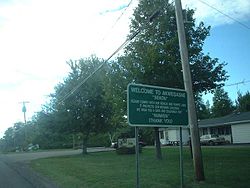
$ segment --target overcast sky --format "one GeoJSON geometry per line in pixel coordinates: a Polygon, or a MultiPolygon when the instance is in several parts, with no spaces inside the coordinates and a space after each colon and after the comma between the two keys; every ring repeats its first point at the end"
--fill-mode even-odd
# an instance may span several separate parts
{"type": "MultiPolygon", "coordinates": [[[[26,101],[30,102],[27,106],[27,114],[28,120],[35,112],[40,110],[41,104],[45,104],[46,96],[53,92],[53,87],[67,75],[67,66],[65,62],[71,59],[75,60],[95,53],[98,57],[107,58],[124,40],[128,33],[129,23],[129,19],[139,0],[133,0],[130,6],[126,10],[126,5],[130,4],[130,0],[94,0],[88,1],[76,0],[0,0],[0,62],[1,66],[0,73],[0,138],[6,129],[18,121],[23,121],[22,106],[19,102],[26,101]],[[116,21],[123,11],[124,13],[120,20],[115,24],[116,21]]],[[[198,0],[183,0],[183,8],[191,7],[197,10],[195,16],[198,22],[202,20],[208,25],[213,27],[210,38],[205,50],[217,56],[221,56],[230,59],[231,54],[226,52],[221,52],[219,47],[215,49],[212,47],[217,39],[213,38],[212,34],[218,35],[218,31],[225,31],[227,34],[227,28],[237,28],[233,35],[237,36],[237,32],[244,32],[248,38],[244,41],[250,41],[250,30],[237,23],[233,20],[211,8],[198,0]]],[[[250,0],[203,0],[213,7],[219,10],[237,20],[250,26],[250,0]]],[[[248,69],[249,59],[246,59],[243,69],[248,69]]],[[[234,82],[242,77],[236,77],[230,81],[234,82]]],[[[246,46],[246,53],[250,51],[250,47],[246,46]]]]}

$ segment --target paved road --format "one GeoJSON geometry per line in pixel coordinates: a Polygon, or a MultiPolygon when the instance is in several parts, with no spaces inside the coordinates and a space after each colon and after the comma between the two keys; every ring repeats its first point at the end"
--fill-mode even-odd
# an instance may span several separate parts
{"type": "MultiPolygon", "coordinates": [[[[52,182],[31,170],[29,167],[29,162],[36,159],[43,158],[59,156],[73,155],[80,154],[82,150],[63,150],[59,151],[46,151],[42,152],[24,153],[0,154],[0,188],[54,188],[58,187],[52,182]]],[[[88,148],[88,152],[94,152],[107,151],[114,150],[111,148],[105,148],[99,147],[101,148],[88,148]]]]}
{"type": "Polygon", "coordinates": [[[33,187],[31,183],[26,179],[20,175],[17,171],[9,166],[9,165],[2,161],[0,161],[0,187],[13,188],[20,186],[20,187],[27,188],[31,188],[33,187]]]}

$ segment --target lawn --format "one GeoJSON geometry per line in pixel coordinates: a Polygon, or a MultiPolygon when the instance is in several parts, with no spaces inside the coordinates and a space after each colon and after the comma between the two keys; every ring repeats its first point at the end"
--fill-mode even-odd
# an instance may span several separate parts
{"type": "MultiPolygon", "coordinates": [[[[91,153],[84,157],[80,155],[76,156],[67,157],[51,158],[36,160],[31,163],[32,168],[56,182],[60,187],[71,188],[101,188],[128,188],[135,187],[136,178],[135,163],[135,155],[118,155],[114,152],[102,152],[100,153],[91,153]]],[[[184,148],[183,154],[184,160],[184,188],[246,188],[250,187],[250,147],[228,148],[211,148],[207,147],[202,149],[206,181],[199,183],[195,182],[192,162],[188,148],[184,148]]],[[[179,164],[179,152],[178,148],[172,147],[162,148],[163,160],[159,161],[155,160],[154,148],[144,148],[140,157],[140,180],[141,188],[173,188],[180,187],[179,164]]]]}

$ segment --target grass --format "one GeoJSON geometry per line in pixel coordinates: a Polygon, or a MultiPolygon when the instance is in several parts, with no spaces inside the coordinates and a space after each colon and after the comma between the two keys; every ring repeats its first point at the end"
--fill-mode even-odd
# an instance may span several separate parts
{"type": "MultiPolygon", "coordinates": [[[[136,174],[135,167],[135,155],[118,155],[114,152],[105,152],[103,153],[93,153],[83,157],[80,155],[76,156],[51,158],[36,160],[31,163],[32,168],[56,182],[60,187],[71,188],[101,188],[128,188],[135,187],[136,174]]],[[[184,148],[183,156],[184,160],[184,180],[185,188],[246,188],[250,187],[250,148],[248,147],[240,148],[202,148],[206,181],[198,183],[194,179],[193,165],[188,148],[184,148]]],[[[171,147],[162,149],[163,157],[162,161],[155,160],[155,156],[154,149],[145,148],[140,156],[140,180],[141,188],[173,188],[180,187],[179,164],[179,152],[178,148],[171,147]]]]}

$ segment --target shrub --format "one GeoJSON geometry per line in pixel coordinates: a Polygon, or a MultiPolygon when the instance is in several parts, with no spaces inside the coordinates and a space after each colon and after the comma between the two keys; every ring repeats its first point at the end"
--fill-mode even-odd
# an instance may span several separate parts
{"type": "Polygon", "coordinates": [[[107,134],[91,134],[89,138],[87,146],[90,147],[104,147],[102,146],[109,147],[110,145],[110,143],[109,138],[107,134]]]}
{"type": "MultiPolygon", "coordinates": [[[[121,155],[126,154],[135,154],[135,146],[131,147],[127,147],[123,146],[121,147],[116,149],[116,153],[121,155]]],[[[141,147],[139,147],[139,153],[143,152],[142,151],[141,147]]]]}

